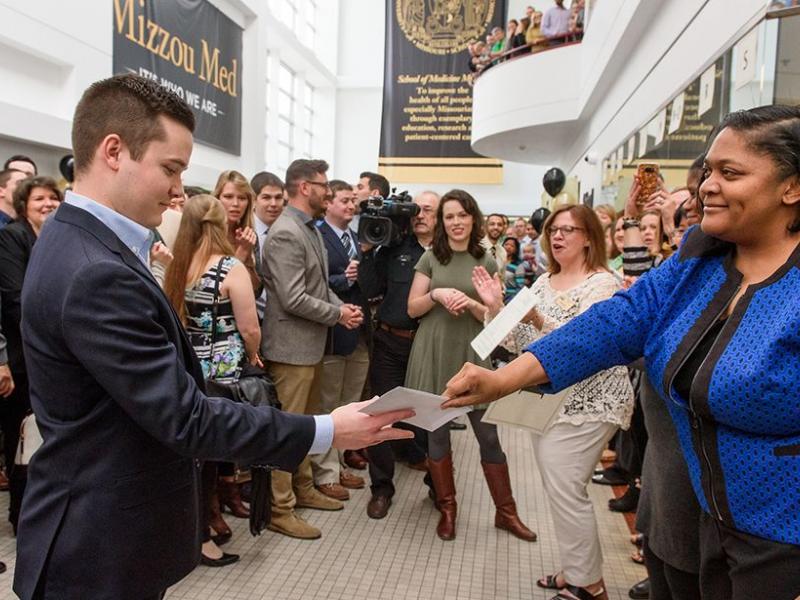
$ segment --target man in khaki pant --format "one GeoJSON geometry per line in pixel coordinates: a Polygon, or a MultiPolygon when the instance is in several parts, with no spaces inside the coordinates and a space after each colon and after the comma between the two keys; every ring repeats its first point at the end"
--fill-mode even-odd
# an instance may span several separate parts
{"type": "MultiPolygon", "coordinates": [[[[337,323],[348,329],[356,329],[361,323],[364,315],[358,306],[343,303],[328,287],[328,269],[327,258],[321,236],[314,224],[314,219],[322,215],[330,192],[326,173],[328,166],[325,161],[299,159],[291,164],[286,174],[287,207],[270,228],[262,249],[261,265],[268,298],[262,328],[262,352],[274,381],[284,411],[299,414],[311,414],[318,411],[321,368],[328,329],[337,323]]],[[[307,457],[294,474],[281,471],[273,471],[273,502],[270,529],[293,537],[312,539],[320,537],[320,530],[310,525],[294,512],[295,506],[324,510],[340,510],[343,503],[323,495],[314,488],[310,462],[307,457]]]]}

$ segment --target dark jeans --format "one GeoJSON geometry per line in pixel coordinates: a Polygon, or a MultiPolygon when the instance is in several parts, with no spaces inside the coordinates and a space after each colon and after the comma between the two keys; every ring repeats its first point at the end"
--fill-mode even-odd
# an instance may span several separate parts
{"type": "MultiPolygon", "coordinates": [[[[371,490],[374,495],[383,495],[391,497],[394,493],[393,480],[396,456],[413,463],[419,462],[427,456],[427,432],[412,425],[401,423],[394,426],[415,432],[414,440],[404,440],[397,442],[385,442],[368,448],[369,466],[369,473],[371,481],[371,490]]],[[[404,384],[407,366],[413,340],[403,338],[377,328],[373,337],[373,351],[369,374],[369,384],[374,395],[381,395],[404,384]]]]}
{"type": "Polygon", "coordinates": [[[645,536],[643,551],[650,584],[650,600],[701,600],[699,575],[680,570],[666,563],[651,551],[645,536]]]}
{"type": "Polygon", "coordinates": [[[702,513],[700,525],[700,541],[701,565],[700,582],[703,600],[751,600],[757,598],[768,598],[772,600],[796,600],[800,595],[800,546],[772,541],[736,530],[721,523],[706,513],[702,513]]]}

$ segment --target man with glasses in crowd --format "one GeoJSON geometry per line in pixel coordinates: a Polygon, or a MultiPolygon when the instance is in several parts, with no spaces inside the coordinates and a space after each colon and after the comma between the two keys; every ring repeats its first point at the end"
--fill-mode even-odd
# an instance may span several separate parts
{"type": "MultiPolygon", "coordinates": [[[[285,182],[288,204],[269,229],[261,253],[262,274],[269,300],[266,304],[262,328],[262,353],[274,382],[284,411],[299,414],[319,413],[322,363],[329,328],[337,324],[349,329],[358,329],[364,318],[360,307],[342,302],[328,287],[328,261],[321,235],[315,225],[315,220],[322,216],[331,193],[327,177],[328,164],[321,160],[297,159],[288,167],[285,182]]],[[[295,513],[295,507],[323,510],[341,510],[344,504],[319,492],[314,486],[310,460],[307,456],[295,472],[272,471],[273,490],[271,530],[293,537],[304,539],[318,539],[322,533],[295,513]]]]}

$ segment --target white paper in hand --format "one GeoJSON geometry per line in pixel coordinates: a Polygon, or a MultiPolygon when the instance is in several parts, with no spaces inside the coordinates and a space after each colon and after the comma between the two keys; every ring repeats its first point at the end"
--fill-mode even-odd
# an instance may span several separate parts
{"type": "Polygon", "coordinates": [[[441,405],[446,399],[442,396],[402,387],[396,387],[378,398],[371,404],[360,411],[366,414],[373,415],[396,410],[411,409],[415,411],[415,416],[403,421],[432,432],[453,419],[470,411],[469,407],[442,409],[441,405]]]}
{"type": "Polygon", "coordinates": [[[472,340],[471,346],[481,359],[486,359],[510,332],[535,305],[535,297],[531,288],[524,287],[517,294],[482,331],[479,335],[472,340]]]}

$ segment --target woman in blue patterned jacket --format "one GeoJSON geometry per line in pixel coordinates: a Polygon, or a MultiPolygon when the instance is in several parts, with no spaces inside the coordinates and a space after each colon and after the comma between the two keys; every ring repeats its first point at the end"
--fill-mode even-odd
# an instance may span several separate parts
{"type": "Polygon", "coordinates": [[[506,367],[492,373],[468,363],[448,384],[446,406],[460,406],[497,399],[521,387],[539,384],[550,390],[562,389],[601,370],[644,357],[648,376],[667,405],[676,428],[695,491],[704,513],[701,522],[701,584],[703,599],[796,599],[800,590],[800,299],[800,107],[770,106],[732,113],[723,120],[707,152],[700,194],[706,208],[701,225],[690,230],[678,253],[639,280],[631,289],[616,294],[528,347],[527,352],[506,367]]]}

